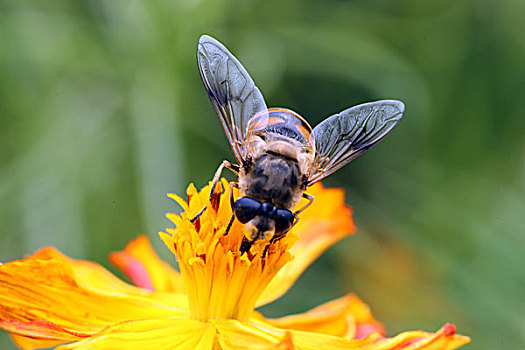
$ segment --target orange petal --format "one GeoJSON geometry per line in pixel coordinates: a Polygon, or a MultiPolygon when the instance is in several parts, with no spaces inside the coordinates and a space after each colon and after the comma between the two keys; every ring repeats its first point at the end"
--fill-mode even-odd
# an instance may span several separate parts
{"type": "Polygon", "coordinates": [[[124,272],[136,286],[150,290],[183,293],[184,289],[183,281],[181,275],[168,264],[160,259],[153,249],[147,237],[142,235],[127,244],[125,250],[120,252],[115,252],[110,255],[110,262],[124,272]]]}
{"type": "MultiPolygon", "coordinates": [[[[64,259],[56,258],[45,260],[30,258],[25,260],[9,262],[0,266],[0,326],[14,334],[45,340],[69,341],[86,337],[98,332],[108,325],[125,320],[183,315],[185,311],[178,307],[187,302],[176,294],[168,296],[164,295],[132,293],[127,294],[120,290],[110,291],[110,289],[93,288],[86,286],[87,280],[78,278],[75,274],[77,270],[64,259]]],[[[135,290],[145,293],[140,289],[129,286],[135,290]]],[[[57,251],[47,251],[56,254],[57,251]]],[[[100,283],[101,279],[94,282],[100,283]]]]}
{"type": "MultiPolygon", "coordinates": [[[[319,183],[312,186],[307,192],[315,197],[314,203],[301,214],[301,218],[292,231],[300,237],[290,251],[294,258],[278,273],[258,300],[257,307],[273,301],[281,296],[288,290],[307,267],[327,249],[341,239],[355,232],[351,208],[345,204],[344,191],[338,188],[325,188],[319,183]]],[[[297,207],[301,207],[302,202],[297,207]]]]}
{"type": "Polygon", "coordinates": [[[362,302],[357,296],[351,294],[321,305],[304,313],[295,315],[288,316],[277,319],[267,319],[266,321],[280,328],[306,331],[331,335],[338,336],[348,339],[358,339],[363,338],[373,333],[378,333],[384,336],[384,330],[382,326],[378,321],[374,319],[367,305],[362,302]]]}
{"type": "Polygon", "coordinates": [[[150,349],[159,350],[170,350],[174,349],[187,350],[212,350],[214,345],[216,333],[215,327],[211,324],[188,319],[166,318],[161,319],[153,319],[124,322],[109,327],[93,337],[67,345],[60,346],[55,350],[74,350],[78,349],[87,350],[100,350],[115,349],[138,350],[150,349]]]}

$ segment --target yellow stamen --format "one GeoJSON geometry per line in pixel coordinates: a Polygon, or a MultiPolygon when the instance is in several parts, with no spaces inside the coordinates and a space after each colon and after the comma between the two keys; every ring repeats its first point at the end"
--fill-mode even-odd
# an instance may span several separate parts
{"type": "Polygon", "coordinates": [[[232,214],[229,198],[230,189],[227,182],[223,181],[224,194],[216,193],[213,201],[215,205],[208,203],[209,185],[198,192],[192,185],[188,189],[189,204],[176,195],[171,194],[170,197],[179,202],[185,211],[180,215],[168,214],[168,218],[175,224],[177,228],[170,228],[161,233],[161,237],[169,248],[177,257],[179,265],[187,290],[191,318],[203,321],[216,318],[247,320],[252,313],[259,297],[275,275],[292,257],[288,251],[297,239],[291,231],[282,239],[271,245],[265,258],[263,258],[263,252],[269,241],[263,240],[255,242],[248,253],[241,253],[240,248],[244,234],[243,225],[235,220],[228,235],[224,236],[227,226],[232,214]],[[201,210],[205,204],[208,209],[194,222],[189,221],[201,210]]]}

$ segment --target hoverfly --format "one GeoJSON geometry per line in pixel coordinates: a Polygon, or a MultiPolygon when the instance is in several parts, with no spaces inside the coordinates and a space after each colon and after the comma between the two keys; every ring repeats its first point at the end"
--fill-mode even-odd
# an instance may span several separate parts
{"type": "MultiPolygon", "coordinates": [[[[304,192],[308,187],[333,173],[374,146],[389,134],[400,121],[404,111],[404,103],[394,100],[383,100],[355,106],[327,118],[313,129],[299,114],[285,108],[272,108],[268,109],[261,93],[241,63],[220,42],[204,34],[199,41],[197,49],[197,61],[201,77],[212,104],[217,112],[238,164],[236,165],[224,160],[217,170],[213,179],[210,194],[211,200],[222,171],[226,167],[238,175],[238,183],[231,182],[230,199],[233,215],[224,235],[228,233],[235,218],[245,225],[246,232],[240,249],[242,253],[247,252],[255,241],[261,239],[270,240],[263,253],[264,258],[270,245],[284,236],[299,220],[299,214],[313,202],[314,197],[304,192]],[[301,198],[308,199],[308,203],[296,211],[292,211],[301,198]],[[240,197],[235,201],[232,187],[238,188],[240,197]]],[[[191,220],[195,221],[206,208],[191,220]]]]}

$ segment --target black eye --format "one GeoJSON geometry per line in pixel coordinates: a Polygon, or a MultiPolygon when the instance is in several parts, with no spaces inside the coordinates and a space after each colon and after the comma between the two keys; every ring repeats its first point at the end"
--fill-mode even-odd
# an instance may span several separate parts
{"type": "Polygon", "coordinates": [[[234,205],[235,216],[236,216],[238,220],[242,223],[246,223],[252,219],[256,216],[261,206],[260,202],[252,198],[246,197],[242,197],[237,200],[234,205]]]}
{"type": "Polygon", "coordinates": [[[278,233],[283,233],[287,231],[291,228],[295,218],[292,212],[288,210],[284,209],[277,209],[277,211],[275,219],[275,232],[278,233]]]}

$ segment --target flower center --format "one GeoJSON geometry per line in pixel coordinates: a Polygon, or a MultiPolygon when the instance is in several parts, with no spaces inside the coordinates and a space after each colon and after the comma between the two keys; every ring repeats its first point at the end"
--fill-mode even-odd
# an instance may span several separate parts
{"type": "Polygon", "coordinates": [[[247,320],[250,316],[260,295],[280,269],[292,258],[288,251],[297,238],[290,232],[282,239],[272,244],[263,259],[263,253],[269,242],[265,240],[256,241],[248,252],[243,254],[240,250],[245,231],[243,225],[235,219],[227,235],[225,233],[232,214],[229,198],[230,185],[222,179],[223,193],[215,193],[212,202],[208,201],[209,186],[204,187],[199,193],[192,184],[187,189],[188,202],[175,195],[169,195],[183,207],[182,215],[168,214],[168,218],[175,224],[177,228],[169,228],[161,236],[165,243],[176,256],[186,286],[190,309],[190,317],[203,321],[213,318],[221,318],[247,320]],[[207,208],[195,222],[190,221],[206,204],[207,208]]]}

